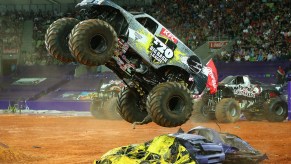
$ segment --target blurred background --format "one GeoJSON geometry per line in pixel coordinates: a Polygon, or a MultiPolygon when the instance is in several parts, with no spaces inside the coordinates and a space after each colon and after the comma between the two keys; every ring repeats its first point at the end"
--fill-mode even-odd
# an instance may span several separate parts
{"type": "MultiPolygon", "coordinates": [[[[291,46],[291,2],[287,0],[247,0],[243,1],[231,0],[198,0],[194,1],[188,0],[170,0],[166,1],[156,0],[112,0],[129,11],[139,11],[149,13],[169,29],[199,56],[205,64],[211,57],[216,64],[220,80],[229,75],[242,75],[247,74],[263,82],[270,83],[277,83],[276,76],[279,65],[285,72],[287,77],[290,73],[291,46]]],[[[0,109],[6,109],[10,104],[23,104],[24,108],[38,109],[40,107],[68,110],[80,109],[87,110],[92,94],[99,91],[102,85],[118,79],[106,66],[88,67],[74,63],[64,64],[51,57],[45,48],[44,37],[47,27],[55,20],[62,17],[78,17],[75,7],[81,0],[12,0],[8,1],[0,0],[0,109]],[[78,101],[78,105],[69,104],[78,101]],[[68,107],[63,107],[66,102],[68,107]]]]}

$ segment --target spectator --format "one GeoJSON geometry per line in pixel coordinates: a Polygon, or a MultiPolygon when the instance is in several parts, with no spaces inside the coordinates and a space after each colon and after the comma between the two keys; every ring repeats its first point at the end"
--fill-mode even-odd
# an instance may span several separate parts
{"type": "MultiPolygon", "coordinates": [[[[291,2],[289,1],[274,1],[267,3],[258,0],[254,1],[249,0],[236,2],[230,1],[218,1],[208,0],[204,1],[174,0],[169,0],[166,5],[161,1],[155,1],[153,7],[128,7],[129,10],[137,10],[146,12],[153,16],[164,25],[168,28],[189,47],[193,50],[203,44],[211,37],[218,39],[223,36],[229,38],[236,38],[236,43],[233,47],[231,54],[222,49],[222,54],[216,58],[227,61],[267,61],[290,60],[291,54],[291,26],[290,22],[291,16],[288,12],[291,2]],[[253,49],[254,47],[260,49],[259,52],[246,49],[253,49]]],[[[5,48],[11,46],[19,48],[21,44],[21,30],[20,26],[25,19],[32,19],[34,22],[33,37],[37,43],[34,51],[41,53],[38,58],[52,61],[44,53],[46,49],[43,43],[45,33],[48,26],[55,20],[64,16],[76,17],[76,12],[69,7],[67,12],[63,13],[56,10],[52,12],[38,10],[40,11],[35,12],[33,10],[26,12],[13,11],[1,12],[5,19],[0,22],[1,29],[6,29],[3,37],[3,32],[1,33],[2,47],[5,48]],[[16,47],[10,42],[17,43],[16,47]],[[11,36],[12,32],[17,38],[11,36]]]]}
{"type": "Polygon", "coordinates": [[[269,51],[267,55],[267,61],[272,61],[273,59],[273,55],[271,51],[269,51]]]}
{"type": "Polygon", "coordinates": [[[277,84],[284,84],[285,82],[285,73],[284,68],[283,70],[281,66],[279,66],[277,72],[276,76],[277,80],[277,84]]]}

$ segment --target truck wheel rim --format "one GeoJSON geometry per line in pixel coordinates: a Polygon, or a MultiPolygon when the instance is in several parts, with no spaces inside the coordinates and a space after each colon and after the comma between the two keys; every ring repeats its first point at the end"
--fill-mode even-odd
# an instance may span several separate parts
{"type": "Polygon", "coordinates": [[[169,110],[175,113],[179,113],[183,111],[185,107],[185,104],[182,98],[178,96],[175,96],[171,97],[168,103],[168,109],[171,109],[169,110]]]}
{"type": "Polygon", "coordinates": [[[284,110],[282,106],[278,106],[280,107],[275,108],[275,113],[278,115],[282,115],[284,112],[284,110]]]}
{"type": "Polygon", "coordinates": [[[236,108],[234,107],[232,108],[231,109],[230,107],[229,112],[232,117],[235,117],[237,114],[236,108]]]}
{"type": "Polygon", "coordinates": [[[105,52],[107,48],[108,48],[106,39],[101,35],[96,35],[92,37],[90,41],[90,45],[91,49],[97,53],[101,54],[101,53],[105,52]]]}

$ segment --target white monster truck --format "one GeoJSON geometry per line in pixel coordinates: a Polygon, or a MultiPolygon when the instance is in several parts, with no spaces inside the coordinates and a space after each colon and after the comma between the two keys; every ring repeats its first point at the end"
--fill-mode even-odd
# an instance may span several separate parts
{"type": "Polygon", "coordinates": [[[194,105],[195,109],[193,112],[193,116],[194,120],[203,122],[209,120],[216,119],[220,122],[228,123],[232,122],[236,122],[241,117],[241,113],[245,116],[247,120],[257,121],[265,119],[272,122],[279,122],[283,121],[287,118],[288,110],[288,106],[286,101],[282,98],[282,94],[280,91],[280,87],[274,84],[265,84],[257,81],[246,75],[242,76],[228,76],[219,83],[218,88],[216,94],[210,94],[209,92],[205,92],[199,101],[194,105]]]}

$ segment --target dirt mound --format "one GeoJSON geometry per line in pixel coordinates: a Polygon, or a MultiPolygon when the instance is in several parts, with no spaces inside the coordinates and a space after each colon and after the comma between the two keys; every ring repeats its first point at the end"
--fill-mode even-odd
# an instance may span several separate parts
{"type": "Polygon", "coordinates": [[[162,134],[175,133],[181,127],[185,132],[196,126],[202,126],[215,129],[220,132],[225,132],[237,135],[247,142],[253,147],[262,153],[266,153],[269,159],[264,161],[263,164],[286,163],[290,163],[291,159],[291,121],[288,121],[272,123],[267,121],[253,121],[239,120],[238,122],[227,124],[218,124],[214,121],[211,122],[197,123],[190,120],[180,127],[172,128],[167,128],[159,126],[154,123],[138,126],[134,130],[132,125],[123,120],[117,120],[95,119],[93,116],[73,115],[71,113],[67,116],[63,114],[59,116],[46,114],[20,115],[0,114],[0,143],[5,141],[6,146],[0,146],[0,164],[22,163],[27,164],[40,164],[44,163],[53,164],[73,163],[84,164],[92,163],[96,159],[100,159],[100,157],[110,150],[114,148],[126,145],[143,143],[152,139],[162,134]]]}
{"type": "Polygon", "coordinates": [[[13,163],[17,161],[21,161],[25,160],[26,161],[33,160],[32,157],[29,156],[16,150],[14,150],[8,147],[7,145],[0,143],[0,163],[13,163]]]}

